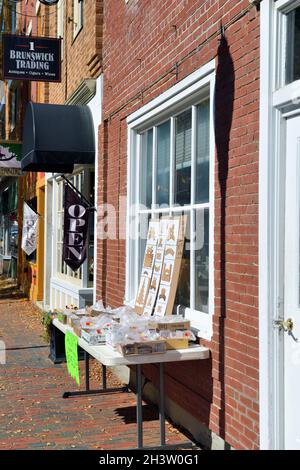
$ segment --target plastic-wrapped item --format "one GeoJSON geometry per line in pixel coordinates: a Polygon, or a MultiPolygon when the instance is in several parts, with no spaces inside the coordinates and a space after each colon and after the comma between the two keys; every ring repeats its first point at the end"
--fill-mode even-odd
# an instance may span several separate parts
{"type": "Polygon", "coordinates": [[[73,313],[72,313],[68,315],[67,316],[67,324],[71,326],[72,326],[73,321],[79,320],[80,323],[80,321],[77,316],[73,313]]]}
{"type": "Polygon", "coordinates": [[[80,323],[82,328],[91,328],[96,325],[96,318],[92,317],[85,316],[80,319],[80,323]]]}
{"type": "Polygon", "coordinates": [[[140,332],[142,332],[148,329],[148,318],[143,316],[139,315],[131,309],[123,313],[121,317],[120,318],[120,324],[136,330],[140,332]]]}
{"type": "Polygon", "coordinates": [[[112,319],[107,315],[103,314],[103,315],[96,317],[91,317],[85,316],[80,319],[80,323],[82,328],[86,329],[101,328],[106,329],[110,328],[110,327],[112,323],[112,319]]]}
{"type": "Polygon", "coordinates": [[[149,326],[149,328],[153,329],[157,329],[159,331],[166,329],[171,330],[189,330],[190,328],[190,321],[185,319],[182,315],[166,315],[168,316],[160,317],[156,316],[150,317],[148,322],[149,326]]]}
{"type": "Polygon", "coordinates": [[[93,304],[92,307],[93,310],[101,312],[105,311],[105,309],[102,299],[98,301],[93,304]]]}
{"type": "Polygon", "coordinates": [[[121,345],[138,343],[156,341],[160,339],[160,335],[155,331],[151,331],[146,328],[140,331],[136,328],[124,325],[113,324],[108,335],[107,340],[110,345],[114,347],[121,345]]]}
{"type": "Polygon", "coordinates": [[[88,313],[86,308],[84,308],[76,310],[76,312],[74,312],[77,316],[82,317],[82,316],[86,316],[87,314],[88,313]]]}
{"type": "Polygon", "coordinates": [[[100,328],[95,328],[91,329],[82,329],[81,332],[81,337],[91,345],[98,345],[105,344],[106,342],[106,331],[100,328]]]}
{"type": "Polygon", "coordinates": [[[165,329],[160,331],[159,336],[166,339],[169,338],[184,338],[188,340],[189,341],[196,341],[196,338],[192,331],[188,330],[167,330],[165,329]]]}

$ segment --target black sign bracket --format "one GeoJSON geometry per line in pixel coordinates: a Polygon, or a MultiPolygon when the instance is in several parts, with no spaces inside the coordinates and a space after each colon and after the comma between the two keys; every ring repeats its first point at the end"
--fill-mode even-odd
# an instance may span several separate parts
{"type": "Polygon", "coordinates": [[[66,183],[67,184],[77,193],[88,206],[88,210],[93,211],[97,211],[96,207],[91,205],[89,201],[87,199],[73,184],[64,174],[58,174],[57,177],[61,177],[66,183]]]}

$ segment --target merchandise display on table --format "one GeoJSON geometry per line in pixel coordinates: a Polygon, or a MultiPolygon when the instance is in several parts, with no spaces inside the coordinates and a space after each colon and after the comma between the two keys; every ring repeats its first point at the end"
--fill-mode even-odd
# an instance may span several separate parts
{"type": "Polygon", "coordinates": [[[150,354],[160,354],[172,349],[187,349],[191,341],[197,340],[190,328],[190,322],[181,315],[172,315],[178,282],[184,244],[186,224],[186,216],[177,216],[175,217],[163,217],[159,220],[150,220],[149,225],[146,246],[140,282],[135,302],[135,307],[123,306],[113,309],[109,307],[105,308],[102,301],[96,302],[93,306],[82,309],[77,309],[72,306],[54,314],[60,322],[72,328],[75,334],[93,346],[106,344],[124,356],[150,354]]]}
{"type": "Polygon", "coordinates": [[[190,322],[179,315],[169,315],[162,317],[154,315],[150,317],[137,314],[134,309],[128,306],[120,307],[116,309],[104,308],[98,311],[98,315],[96,315],[97,308],[101,305],[103,306],[102,302],[97,302],[94,306],[79,310],[67,308],[66,310],[52,313],[52,317],[57,319],[64,325],[71,327],[76,335],[84,340],[89,344],[93,346],[105,344],[124,355],[145,354],[154,354],[163,353],[167,350],[172,349],[184,349],[189,347],[189,342],[197,340],[190,329],[190,322]]]}

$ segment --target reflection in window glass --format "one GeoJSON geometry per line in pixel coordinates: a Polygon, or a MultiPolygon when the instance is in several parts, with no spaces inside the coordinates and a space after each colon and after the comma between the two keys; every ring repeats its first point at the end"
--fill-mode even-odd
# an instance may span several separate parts
{"type": "Polygon", "coordinates": [[[191,141],[192,119],[192,113],[190,109],[176,117],[175,122],[175,203],[181,205],[190,204],[191,200],[191,141]]]}
{"type": "Polygon", "coordinates": [[[139,252],[138,256],[139,260],[139,267],[138,271],[142,274],[142,269],[147,240],[148,226],[149,226],[150,216],[149,214],[140,214],[139,219],[139,252]]]}
{"type": "Polygon", "coordinates": [[[296,80],[300,79],[300,6],[292,11],[287,15],[287,32],[286,55],[286,83],[290,83],[296,80]]]}
{"type": "Polygon", "coordinates": [[[140,193],[141,197],[139,202],[144,205],[148,208],[151,208],[152,200],[152,164],[153,142],[153,129],[151,129],[141,135],[141,167],[140,176],[141,174],[140,183],[140,193]]]}
{"type": "Polygon", "coordinates": [[[202,203],[209,202],[209,101],[206,101],[197,106],[197,139],[196,162],[196,190],[195,203],[202,203]]]}
{"type": "Polygon", "coordinates": [[[185,241],[183,254],[182,261],[180,269],[180,273],[176,295],[175,300],[175,306],[183,306],[190,309],[190,253],[191,255],[190,246],[190,215],[188,214],[187,220],[185,241]]]}
{"type": "Polygon", "coordinates": [[[195,254],[194,252],[195,260],[195,309],[203,312],[208,313],[209,283],[209,209],[201,210],[196,210],[195,225],[196,229],[195,234],[196,234],[195,241],[195,254]]]}
{"type": "Polygon", "coordinates": [[[156,200],[156,204],[159,205],[165,204],[169,206],[170,163],[170,120],[157,127],[157,161],[156,200]]]}

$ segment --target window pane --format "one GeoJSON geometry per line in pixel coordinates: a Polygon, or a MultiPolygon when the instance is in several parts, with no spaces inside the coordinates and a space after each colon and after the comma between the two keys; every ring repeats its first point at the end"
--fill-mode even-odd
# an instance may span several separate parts
{"type": "Polygon", "coordinates": [[[141,160],[140,183],[140,203],[144,205],[148,208],[151,208],[152,200],[152,163],[153,141],[153,130],[151,129],[141,135],[141,160]]]}
{"type": "Polygon", "coordinates": [[[191,134],[192,114],[190,109],[176,117],[175,122],[175,203],[180,205],[191,204],[191,134]]]}
{"type": "Polygon", "coordinates": [[[202,203],[209,202],[209,101],[205,101],[197,107],[197,138],[196,161],[196,186],[195,203],[202,203]]]}
{"type": "MultiPolygon", "coordinates": [[[[180,273],[175,301],[175,308],[177,306],[190,308],[190,216],[191,215],[187,214],[186,236],[183,254],[182,261],[180,269],[180,273]]],[[[182,309],[179,309],[179,312],[183,314],[182,309]]]]}
{"type": "Polygon", "coordinates": [[[150,219],[150,215],[148,214],[140,214],[139,217],[139,254],[138,252],[139,262],[138,271],[141,275],[143,263],[146,246],[148,229],[150,219]]]}
{"type": "Polygon", "coordinates": [[[169,205],[169,194],[170,172],[170,120],[157,127],[157,161],[156,200],[156,204],[161,205],[169,205]]]}
{"type": "Polygon", "coordinates": [[[290,83],[296,80],[300,79],[300,6],[287,15],[287,33],[286,56],[286,83],[290,83]]]}
{"type": "Polygon", "coordinates": [[[196,229],[195,234],[195,303],[195,309],[203,312],[208,313],[209,278],[209,210],[196,210],[195,225],[196,229]]]}

